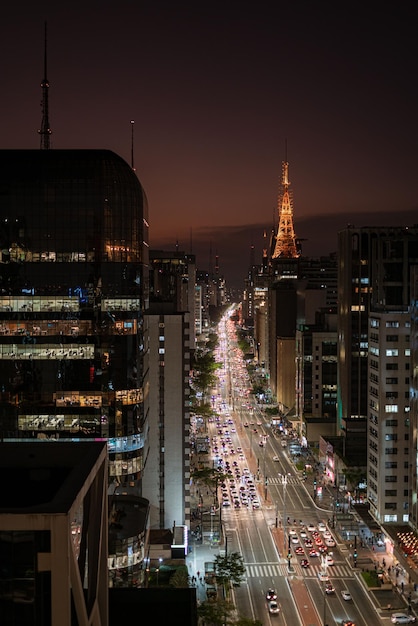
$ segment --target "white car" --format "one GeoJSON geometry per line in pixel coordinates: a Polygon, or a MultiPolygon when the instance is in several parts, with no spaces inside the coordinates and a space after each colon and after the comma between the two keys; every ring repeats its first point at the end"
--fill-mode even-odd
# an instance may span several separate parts
{"type": "Polygon", "coordinates": [[[329,578],[326,572],[324,571],[319,571],[318,573],[318,577],[321,582],[328,582],[329,580],[329,578]]]}
{"type": "Polygon", "coordinates": [[[342,598],[346,601],[350,601],[351,599],[351,595],[348,590],[342,590],[341,593],[342,598]]]}
{"type": "Polygon", "coordinates": [[[270,614],[278,614],[279,612],[279,607],[276,601],[274,600],[272,600],[268,602],[267,607],[268,605],[268,610],[270,614]]]}
{"type": "Polygon", "coordinates": [[[391,622],[394,624],[407,624],[416,622],[416,617],[412,615],[409,615],[405,613],[397,612],[398,613],[393,613],[391,616],[391,622]]]}
{"type": "Polygon", "coordinates": [[[334,559],[331,557],[333,556],[327,555],[326,560],[327,565],[329,566],[333,566],[334,564],[334,559]]]}
{"type": "Polygon", "coordinates": [[[318,528],[319,532],[325,532],[327,530],[326,526],[323,522],[319,522],[318,524],[318,528]]]}
{"type": "Polygon", "coordinates": [[[273,456],[273,459],[271,460],[276,461],[278,462],[280,460],[279,456],[273,456]]]}
{"type": "Polygon", "coordinates": [[[316,528],[314,524],[309,523],[307,526],[307,530],[310,532],[312,532],[316,531],[316,528]]]}

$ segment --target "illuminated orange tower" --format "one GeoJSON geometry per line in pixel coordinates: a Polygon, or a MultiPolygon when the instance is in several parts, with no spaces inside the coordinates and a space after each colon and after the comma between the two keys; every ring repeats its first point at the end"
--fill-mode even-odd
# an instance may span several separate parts
{"type": "Polygon", "coordinates": [[[299,253],[296,244],[296,239],[293,224],[293,210],[291,196],[289,189],[290,185],[288,174],[289,166],[289,162],[285,161],[283,163],[282,185],[281,204],[279,200],[279,221],[277,234],[272,259],[299,258],[299,253]]]}

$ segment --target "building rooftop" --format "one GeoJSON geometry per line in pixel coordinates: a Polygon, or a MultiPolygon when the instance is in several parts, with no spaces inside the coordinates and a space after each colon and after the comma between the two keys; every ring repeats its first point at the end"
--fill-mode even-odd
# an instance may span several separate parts
{"type": "Polygon", "coordinates": [[[107,442],[62,442],[54,440],[22,442],[0,442],[0,471],[3,478],[2,496],[0,504],[0,513],[40,513],[51,514],[68,512],[77,496],[83,488],[89,475],[96,464],[103,461],[101,456],[107,457],[107,442]]]}

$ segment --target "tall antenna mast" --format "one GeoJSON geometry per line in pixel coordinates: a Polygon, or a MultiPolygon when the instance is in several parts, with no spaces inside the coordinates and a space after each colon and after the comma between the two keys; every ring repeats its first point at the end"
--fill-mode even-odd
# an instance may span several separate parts
{"type": "Polygon", "coordinates": [[[289,189],[290,185],[289,178],[289,164],[287,160],[287,139],[285,145],[285,156],[286,160],[283,162],[282,179],[282,193],[281,202],[279,202],[279,222],[274,251],[272,255],[272,259],[285,258],[285,259],[294,258],[298,258],[300,255],[296,245],[296,240],[293,223],[293,207],[291,195],[289,189]]]}
{"type": "Polygon", "coordinates": [[[42,111],[42,120],[41,129],[37,131],[40,135],[40,149],[50,149],[50,137],[52,133],[49,123],[48,96],[49,82],[47,78],[47,24],[45,21],[44,59],[44,77],[41,83],[42,93],[42,101],[41,105],[42,111]]]}
{"type": "Polygon", "coordinates": [[[131,120],[131,167],[133,171],[135,171],[134,162],[134,120],[131,120]]]}

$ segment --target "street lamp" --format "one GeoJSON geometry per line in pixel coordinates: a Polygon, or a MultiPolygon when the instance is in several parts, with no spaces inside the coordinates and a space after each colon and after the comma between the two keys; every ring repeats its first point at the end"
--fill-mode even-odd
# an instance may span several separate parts
{"type": "MultiPolygon", "coordinates": [[[[286,546],[287,548],[286,539],[286,520],[287,522],[286,513],[286,498],[287,476],[289,475],[285,474],[283,475],[279,473],[278,475],[281,479],[283,487],[283,523],[284,545],[284,555],[286,552],[286,546]]],[[[288,564],[290,564],[290,560],[288,558],[288,564]]]]}
{"type": "Polygon", "coordinates": [[[159,563],[157,569],[156,568],[157,578],[157,586],[159,586],[159,574],[160,566],[163,560],[160,556],[159,561],[159,563]]]}

